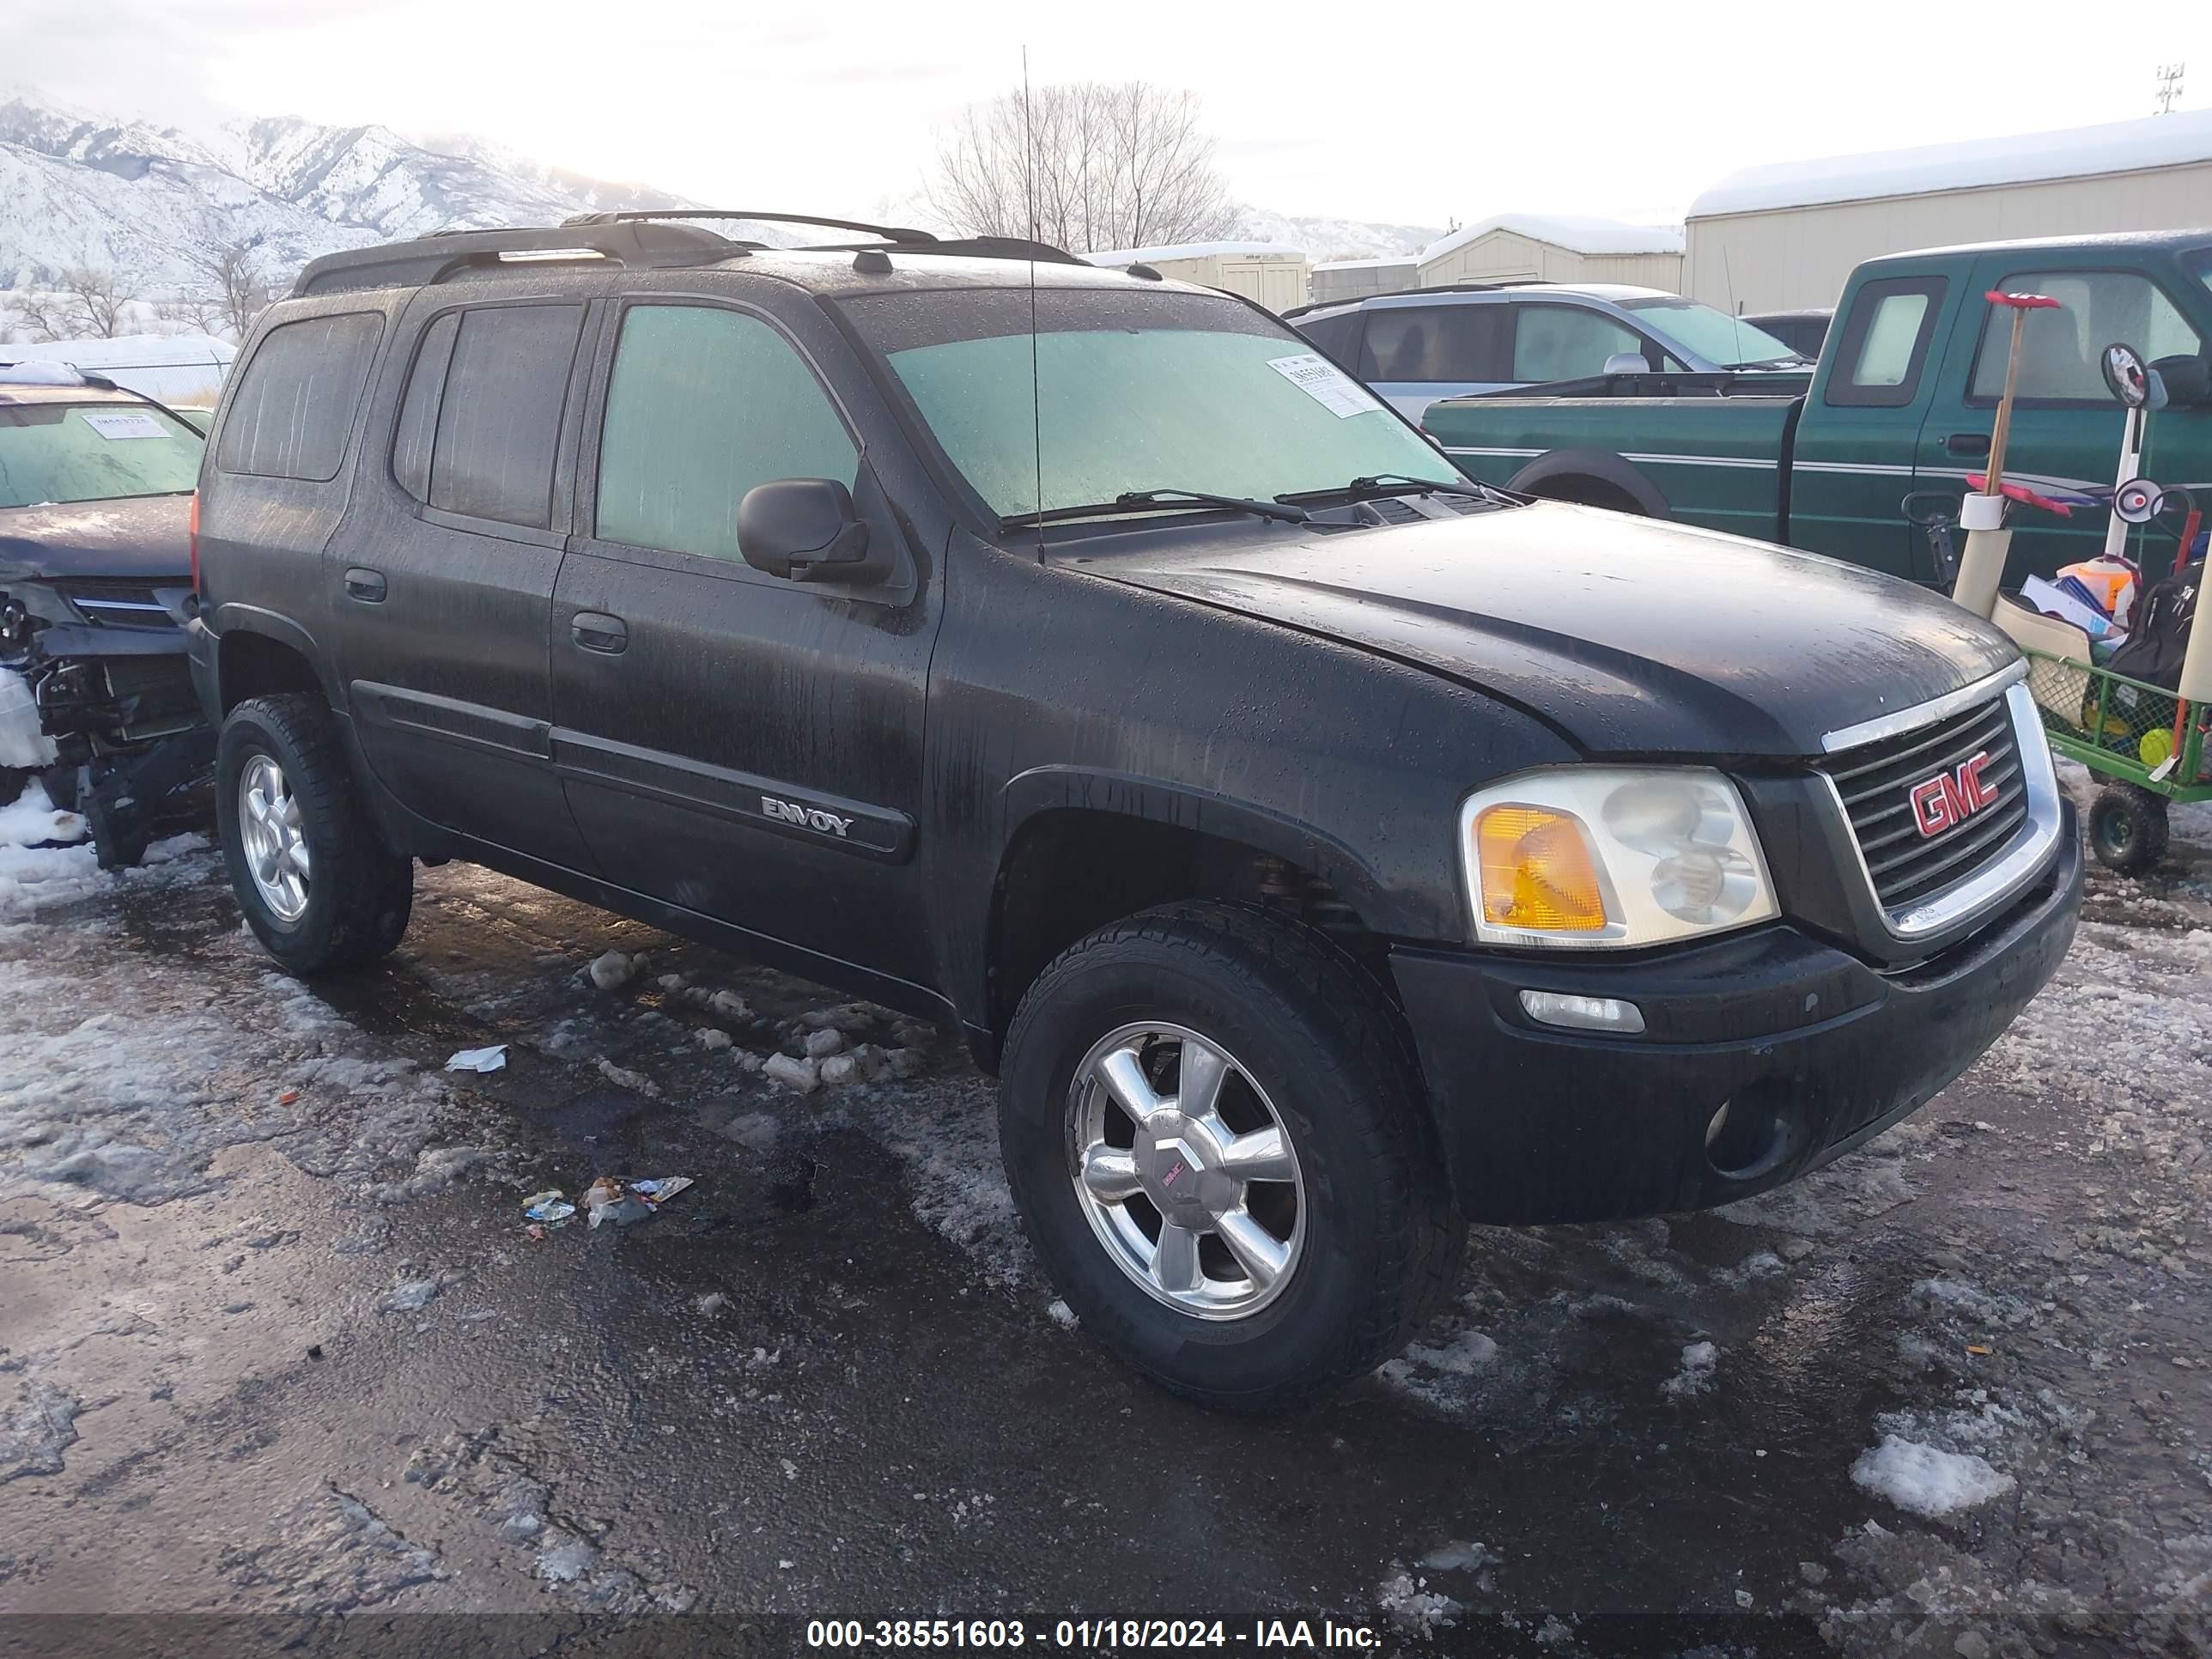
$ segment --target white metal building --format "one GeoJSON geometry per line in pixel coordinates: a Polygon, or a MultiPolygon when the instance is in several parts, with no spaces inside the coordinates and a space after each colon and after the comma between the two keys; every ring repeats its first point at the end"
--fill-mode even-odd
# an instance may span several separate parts
{"type": "Polygon", "coordinates": [[[1218,241],[1089,252],[1083,257],[1093,265],[1118,268],[1140,263],[1157,270],[1163,276],[1225,289],[1253,300],[1279,313],[1305,302],[1309,267],[1304,251],[1286,245],[1257,242],[1218,241]]]}
{"type": "Polygon", "coordinates": [[[1401,256],[1322,262],[1313,266],[1309,279],[1313,302],[1324,303],[1403,291],[1419,286],[1419,256],[1401,256]]]}
{"type": "Polygon", "coordinates": [[[1731,174],[1696,199],[1688,213],[1683,292],[1724,310],[1763,311],[1835,305],[1849,272],[1866,258],[1917,248],[2053,235],[2212,227],[2212,111],[2192,111],[2106,125],[1952,144],[1749,167],[1731,174]]]}
{"type": "Polygon", "coordinates": [[[1469,224],[1428,245],[1419,258],[1413,287],[1431,288],[1456,283],[1537,281],[1569,283],[1619,283],[1672,291],[1680,285],[1684,234],[1677,227],[1633,225],[1604,218],[1504,213],[1469,224]]]}

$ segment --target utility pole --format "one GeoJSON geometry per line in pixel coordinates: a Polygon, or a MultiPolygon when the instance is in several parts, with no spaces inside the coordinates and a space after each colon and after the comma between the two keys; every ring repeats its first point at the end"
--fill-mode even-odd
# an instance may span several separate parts
{"type": "Polygon", "coordinates": [[[2159,88],[2154,96],[2159,106],[2157,114],[2171,113],[2173,104],[2183,92],[2183,77],[2186,66],[2185,62],[2160,65],[2154,73],[2159,88]]]}

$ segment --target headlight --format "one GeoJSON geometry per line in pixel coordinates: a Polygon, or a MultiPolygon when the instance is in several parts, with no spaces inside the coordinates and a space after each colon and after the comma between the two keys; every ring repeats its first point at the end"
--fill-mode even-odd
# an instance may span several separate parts
{"type": "Polygon", "coordinates": [[[1723,775],[1710,769],[1576,767],[1533,773],[1478,793],[1465,803],[1461,816],[1462,854],[1478,939],[1492,943],[1549,947],[1638,947],[1753,924],[1779,914],[1763,856],[1738,791],[1723,775]]]}

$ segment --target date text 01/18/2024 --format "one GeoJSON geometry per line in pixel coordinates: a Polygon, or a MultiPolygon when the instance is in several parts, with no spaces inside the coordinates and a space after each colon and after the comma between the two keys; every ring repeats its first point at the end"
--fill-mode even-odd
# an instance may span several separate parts
{"type": "Polygon", "coordinates": [[[812,1649],[1018,1650],[1030,1646],[1075,1652],[1156,1649],[1341,1650],[1371,1650],[1381,1646],[1381,1635],[1368,1626],[1300,1619],[1255,1619],[1248,1628],[1237,1628],[1222,1620],[1060,1619],[1048,1626],[1018,1620],[958,1620],[934,1618],[890,1620],[815,1620],[806,1626],[806,1644],[812,1649]]]}

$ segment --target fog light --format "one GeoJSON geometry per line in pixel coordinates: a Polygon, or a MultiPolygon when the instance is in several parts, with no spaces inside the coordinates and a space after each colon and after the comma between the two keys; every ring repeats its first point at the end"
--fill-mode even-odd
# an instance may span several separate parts
{"type": "Polygon", "coordinates": [[[1643,1032],[1645,1025],[1639,1008],[1633,1003],[1611,998],[1599,998],[1522,988],[1518,996],[1528,1016],[1544,1024],[1561,1027],[1632,1035],[1643,1032]]]}

